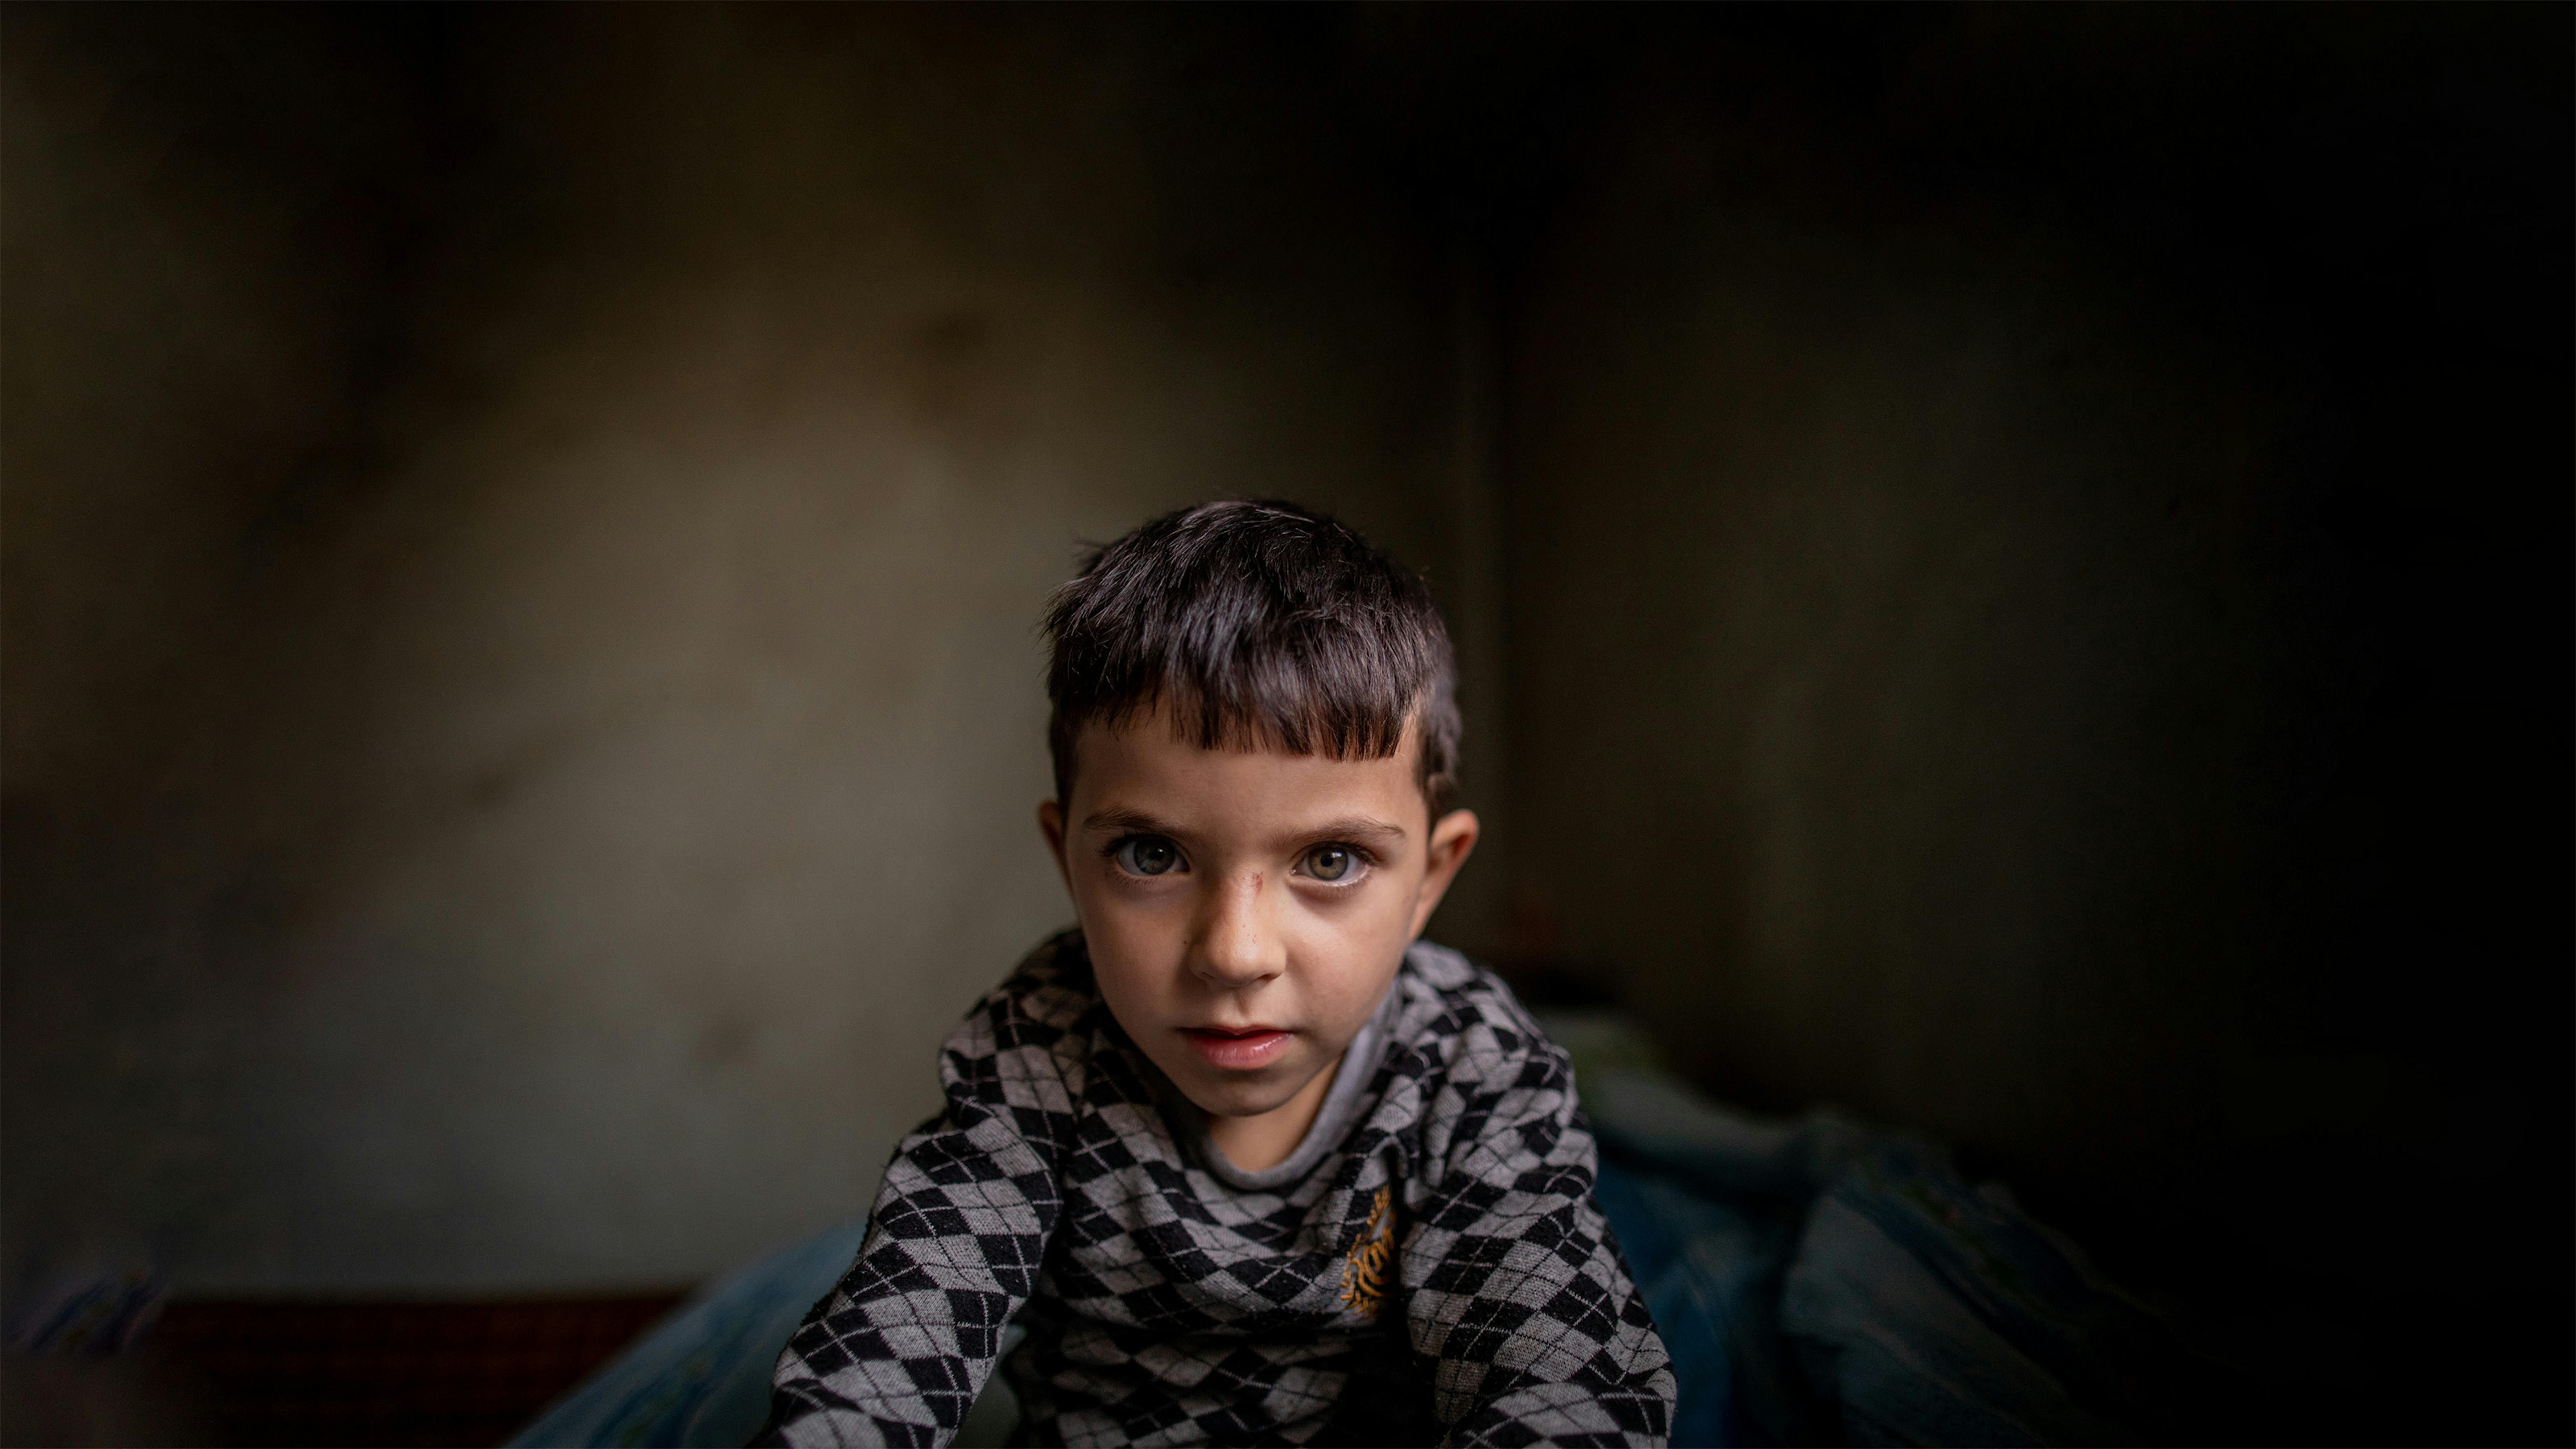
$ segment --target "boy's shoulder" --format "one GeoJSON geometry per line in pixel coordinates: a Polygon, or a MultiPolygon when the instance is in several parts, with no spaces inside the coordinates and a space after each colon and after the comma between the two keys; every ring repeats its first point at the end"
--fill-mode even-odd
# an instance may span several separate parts
{"type": "Polygon", "coordinates": [[[1451,948],[1421,940],[1410,947],[1395,986],[1401,998],[1392,1033],[1391,1047],[1423,1056],[1425,1073],[1460,1082],[1482,1080],[1505,1086],[1571,1085],[1571,1058],[1550,1039],[1503,979],[1488,967],[1451,948]]]}
{"type": "Polygon", "coordinates": [[[1082,931],[1068,927],[1051,935],[969,1008],[939,1049],[948,1074],[968,1069],[972,1062],[1019,1060],[1030,1067],[1049,1059],[1060,1074],[1092,1054],[1092,1044],[1109,1012],[1092,980],[1092,961],[1082,946],[1082,931]]]}
{"type": "Polygon", "coordinates": [[[1086,1017],[1102,1006],[1081,930],[1070,926],[1049,936],[1023,958],[1007,977],[984,996],[978,1013],[1012,1017],[1035,1027],[1070,1033],[1084,1026],[1086,1017]]]}

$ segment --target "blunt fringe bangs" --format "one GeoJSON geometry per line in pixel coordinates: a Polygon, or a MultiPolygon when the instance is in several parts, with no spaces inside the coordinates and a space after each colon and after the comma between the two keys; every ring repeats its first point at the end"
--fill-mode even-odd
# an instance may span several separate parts
{"type": "Polygon", "coordinates": [[[1183,737],[1203,748],[1279,748],[1338,759],[1387,758],[1399,752],[1407,720],[1419,722],[1418,782],[1436,819],[1454,792],[1460,727],[1451,641],[1423,580],[1332,518],[1284,501],[1210,502],[1166,515],[1085,556],[1078,574],[1053,594],[1043,625],[1049,644],[1050,743],[1059,800],[1069,800],[1075,739],[1094,721],[1118,730],[1162,703],[1183,737]]]}

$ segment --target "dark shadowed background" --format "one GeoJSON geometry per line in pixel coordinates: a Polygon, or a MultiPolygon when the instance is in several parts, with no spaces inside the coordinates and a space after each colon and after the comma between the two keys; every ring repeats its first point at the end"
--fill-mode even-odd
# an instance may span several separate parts
{"type": "Polygon", "coordinates": [[[181,1299],[607,1294],[678,1287],[865,1207],[894,1138],[933,1106],[936,1039],[1067,908],[1031,820],[1047,782],[1036,614],[1076,549],[1190,500],[1280,494],[1337,512],[1428,573],[1463,648],[1470,799],[1492,832],[1433,931],[1548,993],[1629,1004],[1704,1086],[1762,1110],[1827,1102],[1937,1135],[2229,1352],[2315,1438],[2562,1440],[2571,1433],[2573,600],[2571,11],[2567,8],[153,9],[0,10],[0,607],[5,625],[0,1287],[15,1303],[85,1266],[149,1265],[181,1299]]]}

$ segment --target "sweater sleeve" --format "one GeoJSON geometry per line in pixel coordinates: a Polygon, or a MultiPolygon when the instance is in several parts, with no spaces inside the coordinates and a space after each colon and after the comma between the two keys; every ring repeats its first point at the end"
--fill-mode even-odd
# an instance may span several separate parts
{"type": "Polygon", "coordinates": [[[855,1264],[794,1333],[774,1369],[771,1420],[757,1443],[769,1446],[936,1445],[951,1441],[996,1363],[1004,1328],[1030,1295],[1061,1206],[1060,1165],[1072,1128],[1071,1092],[1052,1050],[1064,1034],[1022,1007],[1014,981],[987,999],[949,1038],[941,1054],[945,1110],[903,1140],[889,1166],[855,1264]]]}
{"type": "Polygon", "coordinates": [[[1598,1151],[1577,1107],[1570,1063],[1533,1028],[1479,1027],[1461,1055],[1484,1063],[1469,1081],[1451,1073],[1445,1137],[1425,1141],[1440,1153],[1429,1199],[1406,1235],[1402,1259],[1410,1343],[1430,1368],[1433,1408],[1448,1444],[1662,1445],[1667,1442],[1677,1387],[1664,1346],[1592,1195],[1598,1151]]]}

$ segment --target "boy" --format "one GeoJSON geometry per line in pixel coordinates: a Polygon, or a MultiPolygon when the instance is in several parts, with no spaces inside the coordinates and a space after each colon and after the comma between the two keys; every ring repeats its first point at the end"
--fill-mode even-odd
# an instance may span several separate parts
{"type": "Polygon", "coordinates": [[[1056,796],[1038,814],[1078,917],[978,1006],[942,1047],[946,1110],[899,1145],[856,1264],[780,1355],[767,1443],[947,1443],[983,1384],[1014,1314],[1031,1330],[1005,1367],[1023,1407],[1022,1436],[1063,1443],[1662,1444],[1675,1391],[1664,1348],[1591,1196],[1596,1160],[1567,1061],[1494,976],[1418,935],[1477,838],[1476,817],[1447,807],[1459,731],[1448,637],[1423,584],[1340,523],[1287,504],[1220,502],[1162,517],[1096,554],[1054,600],[1047,620],[1056,796]]]}

